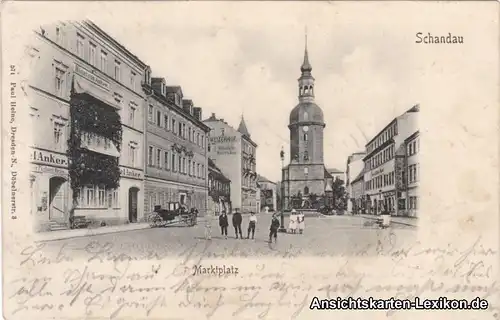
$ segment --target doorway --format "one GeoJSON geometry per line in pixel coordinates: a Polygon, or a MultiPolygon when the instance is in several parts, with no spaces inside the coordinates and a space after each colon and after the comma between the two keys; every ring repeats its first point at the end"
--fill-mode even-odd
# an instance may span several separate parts
{"type": "Polygon", "coordinates": [[[65,190],[64,186],[67,180],[61,177],[52,177],[49,181],[49,220],[64,220],[65,216],[65,190]]]}
{"type": "Polygon", "coordinates": [[[132,223],[136,223],[137,221],[137,215],[138,199],[138,195],[139,189],[136,187],[131,187],[128,192],[128,208],[129,222],[132,223]]]}

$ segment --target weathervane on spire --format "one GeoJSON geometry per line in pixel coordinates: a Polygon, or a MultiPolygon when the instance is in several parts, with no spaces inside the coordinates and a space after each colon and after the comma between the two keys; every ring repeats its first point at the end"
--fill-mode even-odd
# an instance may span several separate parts
{"type": "Polygon", "coordinates": [[[305,72],[309,72],[309,74],[312,69],[312,68],[309,62],[308,56],[307,39],[307,26],[305,26],[305,44],[304,59],[303,63],[301,67],[301,71],[304,73],[305,72]]]}
{"type": "Polygon", "coordinates": [[[305,27],[305,50],[307,50],[307,24],[305,27]]]}

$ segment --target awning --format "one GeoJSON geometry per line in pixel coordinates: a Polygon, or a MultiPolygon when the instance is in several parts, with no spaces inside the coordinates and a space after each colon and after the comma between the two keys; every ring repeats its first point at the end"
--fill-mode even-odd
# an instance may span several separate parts
{"type": "Polygon", "coordinates": [[[98,153],[107,155],[115,157],[120,157],[120,153],[114,144],[111,140],[97,134],[93,133],[84,132],[82,135],[81,143],[80,147],[84,149],[98,153]]]}
{"type": "Polygon", "coordinates": [[[74,87],[75,93],[80,94],[87,94],[104,103],[116,109],[121,109],[121,106],[111,97],[111,93],[105,91],[98,86],[94,85],[84,78],[75,74],[74,79],[74,87]]]}

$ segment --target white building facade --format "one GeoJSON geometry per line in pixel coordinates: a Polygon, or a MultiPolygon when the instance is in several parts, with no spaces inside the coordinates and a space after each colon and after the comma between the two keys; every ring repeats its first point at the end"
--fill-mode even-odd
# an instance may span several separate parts
{"type": "Polygon", "coordinates": [[[233,209],[237,209],[243,212],[258,212],[260,209],[260,196],[258,195],[256,167],[256,154],[257,144],[251,140],[243,120],[238,129],[235,129],[222,119],[217,119],[213,112],[211,117],[203,121],[210,128],[208,146],[208,156],[231,182],[231,194],[230,196],[233,209]]]}
{"type": "Polygon", "coordinates": [[[419,109],[419,105],[416,105],[407,111],[393,120],[366,145],[366,155],[363,159],[364,163],[365,199],[366,213],[379,214],[385,209],[393,215],[406,215],[406,191],[405,171],[404,167],[406,151],[405,144],[405,140],[417,130],[417,124],[419,109]]]}
{"type": "Polygon", "coordinates": [[[347,210],[348,213],[352,213],[355,203],[355,198],[352,183],[361,173],[363,171],[364,167],[363,157],[366,155],[365,152],[357,152],[352,154],[348,157],[345,176],[345,183],[346,191],[348,195],[347,210]]]}
{"type": "Polygon", "coordinates": [[[29,49],[35,57],[29,81],[30,114],[34,133],[32,143],[31,164],[31,209],[37,232],[71,228],[73,220],[78,217],[96,226],[112,225],[138,221],[143,213],[140,204],[143,200],[144,174],[142,153],[144,134],[141,81],[146,65],[91,21],[59,23],[42,27],[34,33],[34,40],[29,49]]]}

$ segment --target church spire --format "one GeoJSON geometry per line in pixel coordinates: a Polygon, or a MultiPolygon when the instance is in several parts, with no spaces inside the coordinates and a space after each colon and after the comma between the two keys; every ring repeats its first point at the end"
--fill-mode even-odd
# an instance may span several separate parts
{"type": "Polygon", "coordinates": [[[312,67],[309,61],[308,55],[307,40],[307,28],[306,26],[305,37],[305,47],[303,65],[302,63],[301,69],[302,73],[309,72],[313,71],[312,70],[312,67]]]}

